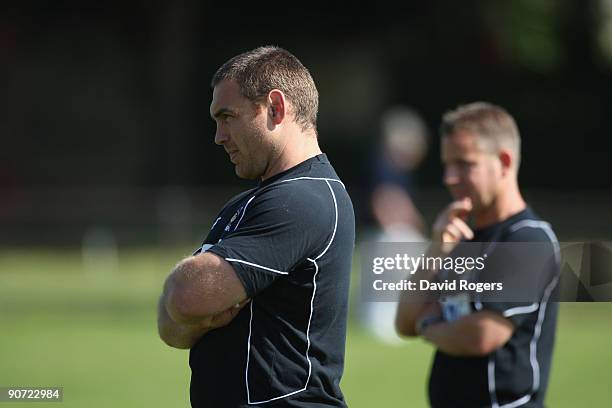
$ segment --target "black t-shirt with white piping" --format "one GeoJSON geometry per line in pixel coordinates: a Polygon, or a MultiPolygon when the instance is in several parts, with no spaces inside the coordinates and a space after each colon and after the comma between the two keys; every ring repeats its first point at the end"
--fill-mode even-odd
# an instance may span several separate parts
{"type": "Polygon", "coordinates": [[[276,407],[346,407],[339,385],[343,370],[350,271],[355,237],[355,224],[353,207],[345,188],[325,155],[321,154],[260,183],[257,187],[235,197],[227,203],[219,214],[202,246],[196,253],[207,251],[222,257],[232,265],[251,300],[228,326],[206,333],[190,352],[191,379],[191,402],[193,407],[231,408],[253,406],[276,407]]]}
{"type": "MultiPolygon", "coordinates": [[[[556,237],[549,224],[539,219],[529,207],[503,221],[483,229],[476,230],[472,242],[493,243],[483,246],[488,255],[494,253],[495,242],[546,242],[551,244],[543,247],[550,250],[551,254],[539,254],[544,258],[551,260],[549,278],[543,286],[539,302],[530,303],[524,302],[471,302],[472,311],[487,310],[499,313],[512,321],[515,327],[513,334],[507,343],[486,357],[459,357],[450,355],[438,350],[435,356],[429,380],[429,397],[432,408],[474,408],[478,407],[509,408],[520,407],[539,408],[543,406],[550,371],[559,303],[551,296],[558,287],[559,267],[559,246],[556,237]]],[[[528,268],[527,260],[516,258],[508,268],[528,268]]]]}

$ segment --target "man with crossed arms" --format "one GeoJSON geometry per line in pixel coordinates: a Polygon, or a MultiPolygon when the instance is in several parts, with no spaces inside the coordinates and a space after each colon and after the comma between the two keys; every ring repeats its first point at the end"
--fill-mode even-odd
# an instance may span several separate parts
{"type": "Polygon", "coordinates": [[[346,407],[339,384],[343,371],[349,284],[355,233],[353,206],[344,186],[318,145],[316,125],[318,94],[310,73],[295,56],[282,48],[268,46],[243,53],[227,61],[213,77],[213,98],[209,112],[217,124],[215,143],[224,147],[239,177],[258,180],[258,185],[231,199],[220,212],[200,249],[179,263],[166,280],[158,309],[159,336],[172,347],[190,348],[191,383],[190,394],[192,407],[236,408],[252,406],[275,407],[346,407]]]}
{"type": "MultiPolygon", "coordinates": [[[[450,304],[420,297],[408,299],[405,293],[398,307],[395,325],[399,334],[406,336],[421,336],[437,348],[429,379],[429,401],[433,408],[490,407],[497,408],[528,407],[539,408],[543,406],[550,370],[559,304],[550,300],[558,280],[558,244],[549,224],[541,221],[527,205],[521,195],[517,180],[520,158],[520,136],[514,119],[502,108],[482,101],[462,106],[444,115],[441,127],[441,152],[444,169],[444,181],[454,200],[437,218],[433,227],[432,242],[427,256],[438,257],[452,256],[452,251],[459,242],[547,242],[551,253],[537,255],[552,261],[547,264],[549,278],[537,302],[529,304],[508,302],[472,302],[463,299],[463,304],[450,304]],[[463,312],[450,318],[449,307],[463,312]],[[473,218],[473,227],[468,226],[467,217],[473,218]]],[[[433,280],[439,271],[427,271],[433,280]]],[[[520,260],[512,267],[521,268],[520,260]]]]}

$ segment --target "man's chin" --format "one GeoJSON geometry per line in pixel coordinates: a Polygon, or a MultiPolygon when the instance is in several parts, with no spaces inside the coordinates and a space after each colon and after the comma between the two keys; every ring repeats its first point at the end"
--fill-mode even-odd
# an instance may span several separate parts
{"type": "Polygon", "coordinates": [[[242,179],[253,180],[258,178],[258,176],[250,173],[241,168],[237,163],[235,166],[235,173],[238,177],[242,179]]]}

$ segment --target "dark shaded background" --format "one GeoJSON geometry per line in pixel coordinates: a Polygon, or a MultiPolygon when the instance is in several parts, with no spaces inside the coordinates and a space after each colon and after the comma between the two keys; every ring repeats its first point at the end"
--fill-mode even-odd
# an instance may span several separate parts
{"type": "Polygon", "coordinates": [[[370,221],[364,199],[369,187],[368,158],[378,135],[380,113],[393,104],[407,104],[423,115],[433,134],[431,150],[417,175],[421,189],[415,200],[429,221],[448,198],[440,187],[441,171],[436,130],[441,114],[460,103],[483,99],[502,105],[515,115],[523,136],[523,156],[520,180],[528,198],[556,227],[562,238],[610,237],[612,230],[608,209],[611,199],[610,154],[612,147],[608,121],[612,114],[612,9],[605,0],[430,1],[410,2],[401,6],[385,2],[336,1],[287,4],[262,3],[137,1],[89,3],[72,1],[4,2],[0,7],[0,138],[0,244],[52,244],[77,243],[93,228],[112,232],[123,242],[193,241],[209,223],[213,213],[231,194],[249,185],[237,179],[223,149],[213,144],[214,124],[207,114],[212,92],[208,84],[215,69],[230,57],[261,45],[274,44],[291,50],[311,70],[320,92],[319,140],[353,195],[362,225],[370,221]]]}

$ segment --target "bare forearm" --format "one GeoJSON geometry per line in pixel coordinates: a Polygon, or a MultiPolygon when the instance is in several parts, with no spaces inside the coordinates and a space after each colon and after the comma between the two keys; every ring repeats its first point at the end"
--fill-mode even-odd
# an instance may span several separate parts
{"type": "Polygon", "coordinates": [[[423,330],[423,337],[445,353],[460,356],[485,356],[504,345],[512,335],[514,328],[511,322],[500,315],[486,311],[481,311],[461,318],[452,322],[444,322],[430,325],[423,330]]]}
{"type": "Polygon", "coordinates": [[[475,356],[480,354],[474,345],[478,343],[475,337],[474,329],[467,321],[456,321],[454,322],[441,322],[427,327],[422,334],[423,338],[430,342],[440,350],[448,354],[460,356],[475,356]]]}

